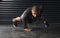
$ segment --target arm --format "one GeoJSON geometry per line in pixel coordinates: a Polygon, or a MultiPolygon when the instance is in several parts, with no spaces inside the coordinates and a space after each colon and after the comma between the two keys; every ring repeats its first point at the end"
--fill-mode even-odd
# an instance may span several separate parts
{"type": "Polygon", "coordinates": [[[27,8],[20,17],[22,20],[23,21],[27,16],[29,9],[30,8],[27,8]]]}
{"type": "Polygon", "coordinates": [[[28,18],[27,17],[29,12],[29,8],[27,9],[26,9],[20,17],[22,19],[24,26],[24,28],[28,28],[27,25],[27,20],[28,18]]]}
{"type": "Polygon", "coordinates": [[[24,26],[24,30],[26,28],[28,28],[27,23],[27,18],[25,18],[23,22],[24,26]]]}
{"type": "Polygon", "coordinates": [[[47,19],[46,19],[43,17],[41,17],[41,18],[45,25],[45,27],[48,27],[49,25],[47,19]]]}
{"type": "Polygon", "coordinates": [[[28,10],[27,8],[20,17],[13,18],[12,20],[13,22],[17,21],[21,21],[26,17],[27,13],[27,9],[28,10]]]}

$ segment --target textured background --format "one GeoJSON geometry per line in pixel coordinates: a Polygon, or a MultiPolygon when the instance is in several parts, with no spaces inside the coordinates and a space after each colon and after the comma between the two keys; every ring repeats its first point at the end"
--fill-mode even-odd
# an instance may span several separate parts
{"type": "Polygon", "coordinates": [[[60,17],[60,1],[56,0],[0,0],[0,31],[0,38],[60,38],[60,19],[59,21],[60,17]],[[22,23],[19,28],[18,26],[15,30],[12,26],[13,25],[9,25],[10,24],[12,24],[12,20],[11,22],[12,18],[13,18],[21,15],[25,9],[32,6],[33,5],[35,4],[40,5],[42,4],[44,8],[42,15],[46,17],[44,18],[47,18],[49,23],[51,23],[48,25],[50,25],[46,32],[45,33],[42,29],[41,31],[37,26],[34,30],[33,28],[33,31],[29,32],[25,32],[24,33],[23,28],[22,25],[23,27],[22,23]],[[4,25],[2,25],[1,24],[3,23],[4,25]],[[7,25],[5,25],[5,24],[7,24],[9,24],[7,25]]]}

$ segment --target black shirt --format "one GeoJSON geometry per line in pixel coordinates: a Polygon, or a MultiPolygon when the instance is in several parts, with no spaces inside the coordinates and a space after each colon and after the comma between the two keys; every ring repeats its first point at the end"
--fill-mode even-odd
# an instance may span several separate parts
{"type": "MultiPolygon", "coordinates": [[[[40,14],[39,12],[39,16],[36,17],[36,18],[32,16],[31,8],[27,8],[29,9],[26,9],[23,13],[20,18],[23,19],[25,28],[26,28],[28,23],[33,23],[37,21],[37,19],[40,23],[41,20],[44,24],[44,21],[46,21],[46,23],[48,22],[44,19],[46,18],[43,18],[40,14]]],[[[37,23],[38,23],[39,22],[37,22],[37,23]]]]}

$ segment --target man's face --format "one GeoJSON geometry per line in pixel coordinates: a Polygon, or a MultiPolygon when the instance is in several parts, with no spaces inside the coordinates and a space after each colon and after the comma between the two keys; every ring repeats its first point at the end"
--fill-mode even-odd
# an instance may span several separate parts
{"type": "Polygon", "coordinates": [[[33,7],[31,11],[33,16],[36,17],[38,14],[37,10],[34,8],[33,7]]]}

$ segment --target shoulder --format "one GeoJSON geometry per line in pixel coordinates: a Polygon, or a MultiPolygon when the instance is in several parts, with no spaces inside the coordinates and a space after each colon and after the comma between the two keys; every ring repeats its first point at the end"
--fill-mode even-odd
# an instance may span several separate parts
{"type": "Polygon", "coordinates": [[[32,9],[30,7],[24,10],[26,11],[24,12],[29,11],[32,9]]]}
{"type": "Polygon", "coordinates": [[[25,9],[23,13],[27,13],[30,12],[31,8],[26,8],[28,9],[25,9]]]}

